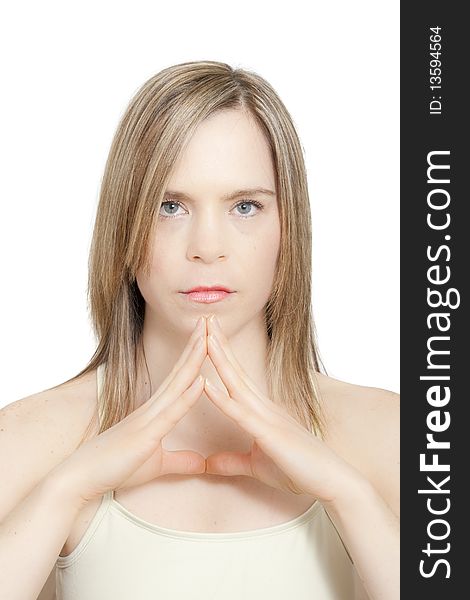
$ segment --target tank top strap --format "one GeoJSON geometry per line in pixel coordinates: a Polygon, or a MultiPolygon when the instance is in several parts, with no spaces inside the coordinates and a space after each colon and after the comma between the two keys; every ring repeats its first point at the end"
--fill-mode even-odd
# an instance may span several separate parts
{"type": "MultiPolygon", "coordinates": [[[[104,380],[105,368],[105,364],[103,363],[97,367],[97,404],[99,424],[100,428],[103,421],[103,411],[101,401],[101,396],[103,388],[104,380]]],[[[114,499],[114,490],[108,490],[104,495],[103,499],[103,503],[108,504],[114,499]]]]}

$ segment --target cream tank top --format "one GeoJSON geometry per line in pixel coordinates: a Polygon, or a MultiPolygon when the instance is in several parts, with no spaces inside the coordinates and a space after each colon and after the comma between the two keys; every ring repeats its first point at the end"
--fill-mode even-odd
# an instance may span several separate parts
{"type": "MultiPolygon", "coordinates": [[[[269,527],[233,533],[205,533],[170,529],[147,522],[132,513],[114,499],[114,491],[109,491],[103,496],[99,507],[79,543],[71,553],[64,557],[59,556],[56,563],[56,600],[128,600],[133,597],[142,600],[257,600],[264,598],[275,600],[290,598],[297,600],[352,600],[354,587],[353,564],[331,520],[318,500],[305,512],[292,520],[269,527]]],[[[98,369],[98,395],[101,389],[103,373],[101,365],[98,369]]]]}

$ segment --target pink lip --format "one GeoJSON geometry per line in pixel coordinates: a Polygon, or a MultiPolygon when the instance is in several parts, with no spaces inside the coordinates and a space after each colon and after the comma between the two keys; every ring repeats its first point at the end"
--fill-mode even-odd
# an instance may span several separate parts
{"type": "Polygon", "coordinates": [[[190,289],[184,291],[183,293],[199,292],[206,291],[212,291],[219,290],[224,291],[229,293],[234,291],[222,285],[218,285],[206,286],[197,286],[190,289]]]}
{"type": "Polygon", "coordinates": [[[203,303],[211,303],[220,301],[228,297],[232,293],[222,290],[218,289],[206,290],[200,291],[195,291],[183,293],[188,299],[188,300],[203,303]]]}

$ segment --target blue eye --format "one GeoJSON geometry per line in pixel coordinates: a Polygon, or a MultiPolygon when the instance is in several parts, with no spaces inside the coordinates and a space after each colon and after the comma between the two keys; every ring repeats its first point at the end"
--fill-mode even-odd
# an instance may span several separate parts
{"type": "MultiPolygon", "coordinates": [[[[251,205],[256,206],[259,211],[263,210],[264,206],[260,203],[256,201],[250,201],[246,200],[241,202],[236,205],[236,208],[241,207],[245,207],[251,204],[251,205]]],[[[249,214],[247,216],[245,212],[241,215],[245,218],[249,218],[253,216],[255,215],[249,214]]]]}
{"type": "MultiPolygon", "coordinates": [[[[258,201],[248,200],[243,200],[236,204],[234,208],[242,207],[244,208],[252,205],[256,207],[260,211],[264,210],[264,205],[258,201]]],[[[161,206],[161,210],[165,207],[170,206],[170,210],[176,211],[181,205],[179,201],[169,200],[162,202],[161,206]]],[[[171,214],[162,214],[160,211],[159,217],[163,219],[170,219],[174,218],[178,216],[175,211],[171,214]]],[[[244,219],[250,218],[256,215],[256,211],[255,214],[239,213],[239,216],[244,219]]]]}
{"type": "MultiPolygon", "coordinates": [[[[161,207],[162,208],[167,205],[172,205],[177,208],[179,206],[180,206],[179,202],[175,201],[164,201],[166,202],[162,202],[161,207]]],[[[159,216],[160,216],[163,218],[174,218],[174,216],[173,214],[169,215],[162,215],[161,212],[159,216]]]]}

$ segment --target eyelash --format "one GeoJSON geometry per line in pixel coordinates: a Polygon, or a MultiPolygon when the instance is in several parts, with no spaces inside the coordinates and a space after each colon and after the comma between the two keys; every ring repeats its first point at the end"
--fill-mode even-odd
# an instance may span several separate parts
{"type": "MultiPolygon", "coordinates": [[[[234,208],[242,204],[252,204],[258,208],[261,212],[264,208],[264,205],[258,201],[252,200],[242,200],[235,205],[234,208]]],[[[166,204],[173,204],[177,205],[181,207],[182,206],[180,202],[176,200],[168,200],[162,202],[161,207],[162,207],[166,204]]],[[[163,219],[172,219],[177,217],[179,215],[165,215],[159,214],[159,217],[163,219]]],[[[247,219],[251,218],[256,215],[250,215],[246,216],[240,215],[242,219],[247,219]]]]}

